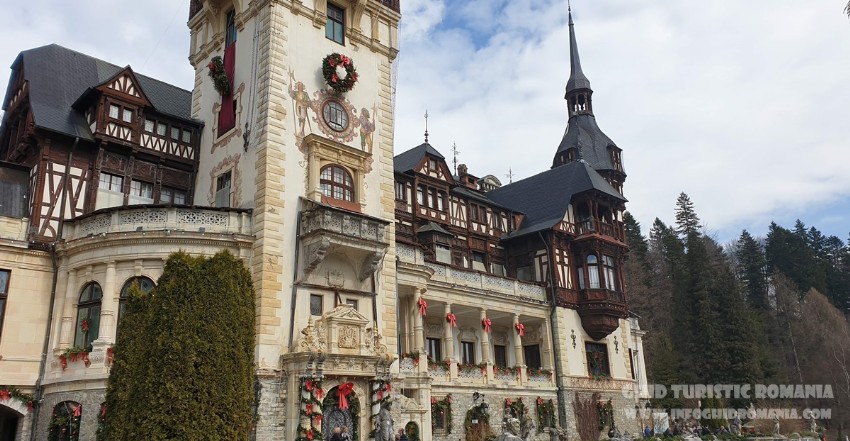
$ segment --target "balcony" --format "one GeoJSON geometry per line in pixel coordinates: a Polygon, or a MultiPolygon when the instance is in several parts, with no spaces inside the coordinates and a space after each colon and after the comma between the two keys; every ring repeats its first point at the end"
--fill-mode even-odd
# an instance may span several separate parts
{"type": "Polygon", "coordinates": [[[574,235],[579,239],[587,237],[598,237],[609,238],[621,243],[626,243],[624,224],[618,221],[612,223],[599,220],[594,218],[580,221],[577,223],[562,221],[556,228],[561,231],[574,235]]]}
{"type": "Polygon", "coordinates": [[[312,207],[301,213],[301,227],[300,234],[305,255],[305,264],[304,273],[308,274],[318,267],[327,255],[342,254],[359,263],[358,278],[362,281],[369,277],[376,269],[378,264],[383,257],[388,247],[386,232],[388,221],[320,204],[313,203],[312,207]]]}
{"type": "Polygon", "coordinates": [[[627,313],[624,293],[605,289],[583,289],[578,291],[578,311],[584,330],[595,340],[601,340],[619,327],[619,319],[626,317],[627,313]]]}

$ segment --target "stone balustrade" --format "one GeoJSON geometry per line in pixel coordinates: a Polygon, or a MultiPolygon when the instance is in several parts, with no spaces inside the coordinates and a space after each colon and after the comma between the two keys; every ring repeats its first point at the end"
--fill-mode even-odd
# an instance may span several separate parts
{"type": "Polygon", "coordinates": [[[69,241],[86,237],[119,232],[155,231],[163,231],[251,235],[251,210],[226,208],[197,207],[153,206],[144,205],[119,207],[102,210],[66,222],[63,234],[63,238],[69,241]]]}
{"type": "Polygon", "coordinates": [[[305,236],[315,232],[325,232],[336,233],[347,237],[382,243],[386,243],[386,228],[388,222],[365,215],[360,215],[322,205],[318,205],[302,213],[301,235],[305,236]]]}

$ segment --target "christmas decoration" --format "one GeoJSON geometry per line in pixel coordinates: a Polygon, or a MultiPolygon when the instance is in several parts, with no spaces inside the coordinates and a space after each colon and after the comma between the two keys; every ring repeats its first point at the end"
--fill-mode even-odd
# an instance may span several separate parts
{"type": "Polygon", "coordinates": [[[521,323],[517,323],[515,326],[517,330],[520,337],[523,337],[524,335],[524,325],[521,323]]]}
{"type": "Polygon", "coordinates": [[[425,316],[426,315],[427,303],[424,298],[420,297],[418,301],[418,305],[419,313],[420,315],[425,316]]]}
{"type": "Polygon", "coordinates": [[[221,95],[225,96],[230,94],[230,82],[225,71],[222,57],[218,56],[214,56],[208,65],[208,75],[213,79],[214,87],[221,95]]]}
{"type": "Polygon", "coordinates": [[[347,56],[337,53],[332,53],[324,58],[322,62],[322,73],[326,82],[335,93],[345,93],[351,90],[357,81],[358,76],[352,60],[347,56]],[[344,68],[346,74],[344,78],[340,78],[337,69],[338,66],[344,68]]]}
{"type": "Polygon", "coordinates": [[[447,322],[450,323],[451,327],[456,328],[457,326],[457,319],[454,313],[448,313],[446,317],[447,322]]]}
{"type": "Polygon", "coordinates": [[[488,318],[486,318],[482,320],[482,324],[485,332],[488,333],[492,332],[491,331],[491,329],[492,321],[488,318]]]}

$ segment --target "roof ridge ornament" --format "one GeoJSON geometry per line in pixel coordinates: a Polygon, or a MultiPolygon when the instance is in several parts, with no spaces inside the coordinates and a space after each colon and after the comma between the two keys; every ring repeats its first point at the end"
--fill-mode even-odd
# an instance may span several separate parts
{"type": "Polygon", "coordinates": [[[427,109],[426,110],[424,115],[425,121],[425,122],[424,143],[428,143],[429,136],[428,127],[428,119],[429,117],[427,109]]]}

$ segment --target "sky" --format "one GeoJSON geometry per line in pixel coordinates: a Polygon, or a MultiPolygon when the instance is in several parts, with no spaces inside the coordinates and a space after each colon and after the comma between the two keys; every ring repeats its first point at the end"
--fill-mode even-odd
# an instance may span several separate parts
{"type": "MultiPolygon", "coordinates": [[[[672,224],[676,197],[687,192],[708,233],[724,243],[738,236],[743,228],[762,236],[771,221],[790,228],[797,218],[847,242],[850,231],[850,19],[843,12],[844,0],[573,0],[572,9],[583,70],[594,88],[593,107],[599,127],[622,149],[627,178],[624,189],[630,211],[647,231],[655,217],[672,224]]],[[[457,146],[458,158],[475,176],[494,175],[504,183],[528,177],[548,169],[568,123],[563,91],[570,73],[566,0],[401,0],[400,54],[396,60],[395,154],[422,143],[427,109],[429,142],[451,161],[453,144],[457,146]]],[[[54,42],[187,89],[192,87],[193,73],[188,61],[188,1],[162,0],[88,0],[77,2],[34,0],[3,5],[0,21],[5,36],[0,43],[0,61],[10,66],[20,51],[54,42]]],[[[11,70],[1,68],[0,81],[6,85],[11,70]]]]}

